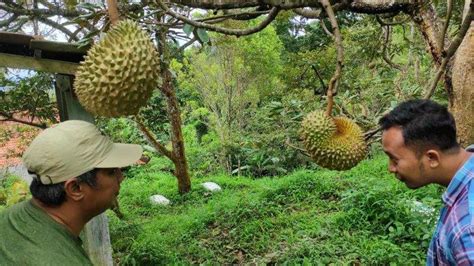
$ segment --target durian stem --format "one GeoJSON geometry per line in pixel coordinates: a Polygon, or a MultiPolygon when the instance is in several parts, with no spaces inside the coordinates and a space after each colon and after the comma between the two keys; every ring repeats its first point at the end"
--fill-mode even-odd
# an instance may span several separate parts
{"type": "Polygon", "coordinates": [[[332,114],[332,109],[334,104],[333,100],[333,96],[337,93],[337,89],[341,75],[343,66],[344,55],[342,42],[342,38],[335,15],[330,3],[329,0],[319,0],[325,11],[331,24],[332,29],[337,50],[337,57],[336,68],[334,73],[329,83],[327,94],[327,99],[328,103],[326,113],[330,117],[332,114]]]}
{"type": "Polygon", "coordinates": [[[119,14],[118,9],[117,0],[107,0],[108,12],[110,21],[112,26],[117,24],[119,20],[119,14]]]}

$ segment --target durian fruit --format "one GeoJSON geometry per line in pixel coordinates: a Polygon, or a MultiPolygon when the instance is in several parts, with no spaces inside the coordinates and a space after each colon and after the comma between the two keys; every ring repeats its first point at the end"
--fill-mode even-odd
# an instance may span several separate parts
{"type": "Polygon", "coordinates": [[[303,120],[301,126],[300,133],[303,139],[306,149],[311,156],[315,163],[322,167],[334,170],[346,170],[351,168],[358,164],[367,155],[367,146],[364,140],[363,133],[359,126],[350,119],[343,117],[337,117],[333,118],[328,116],[322,111],[315,111],[308,114],[303,120]]]}
{"type": "Polygon", "coordinates": [[[152,95],[152,91],[158,86],[159,76],[159,56],[147,33],[140,29],[139,25],[129,19],[120,22],[109,31],[106,36],[102,39],[89,50],[85,59],[77,69],[74,85],[75,91],[81,104],[92,114],[108,117],[116,117],[136,114],[152,95]]]}

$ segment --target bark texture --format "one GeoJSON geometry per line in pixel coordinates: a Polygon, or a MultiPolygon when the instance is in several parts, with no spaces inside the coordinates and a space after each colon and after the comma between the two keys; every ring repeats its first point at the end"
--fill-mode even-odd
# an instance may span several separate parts
{"type": "Polygon", "coordinates": [[[189,192],[191,188],[190,175],[189,175],[187,159],[186,160],[184,143],[181,125],[181,120],[178,100],[175,94],[172,83],[172,73],[167,69],[162,72],[163,84],[161,88],[162,93],[165,95],[167,101],[168,113],[171,125],[171,140],[173,148],[172,151],[174,159],[173,162],[175,166],[175,170],[174,174],[178,180],[178,189],[181,194],[189,192]]]}
{"type": "Polygon", "coordinates": [[[464,147],[470,144],[474,144],[474,22],[471,22],[470,28],[463,41],[457,51],[456,56],[454,61],[452,79],[454,90],[454,95],[453,102],[451,109],[456,121],[459,141],[464,147]]]}
{"type": "MultiPolygon", "coordinates": [[[[251,1],[233,0],[171,0],[170,2],[190,7],[209,9],[228,9],[252,7],[267,6],[278,7],[282,9],[290,9],[307,7],[318,8],[322,8],[322,6],[318,0],[297,0],[293,1],[277,0],[255,0],[251,1]]],[[[413,0],[335,0],[330,2],[334,6],[343,7],[351,11],[371,14],[393,12],[397,12],[406,9],[413,4],[413,0]]]]}

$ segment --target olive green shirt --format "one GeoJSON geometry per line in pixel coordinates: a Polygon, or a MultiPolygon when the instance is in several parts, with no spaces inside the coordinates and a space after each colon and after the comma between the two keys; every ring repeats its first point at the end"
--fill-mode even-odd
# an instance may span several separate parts
{"type": "Polygon", "coordinates": [[[0,212],[0,265],[88,265],[92,265],[82,246],[82,241],[71,233],[66,227],[58,223],[54,220],[41,209],[29,200],[15,205],[8,209],[0,212]]]}

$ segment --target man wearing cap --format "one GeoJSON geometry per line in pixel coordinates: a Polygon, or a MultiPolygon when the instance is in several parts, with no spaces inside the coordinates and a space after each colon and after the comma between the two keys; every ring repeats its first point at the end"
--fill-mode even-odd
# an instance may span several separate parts
{"type": "Polygon", "coordinates": [[[23,155],[23,161],[27,169],[34,177],[30,187],[32,199],[18,204],[0,213],[0,265],[92,265],[84,250],[79,235],[87,222],[110,207],[118,195],[121,182],[123,178],[120,168],[128,166],[138,161],[142,153],[142,148],[138,145],[112,143],[107,137],[102,135],[93,124],[82,121],[71,120],[59,124],[40,133],[33,141],[23,155]]]}

